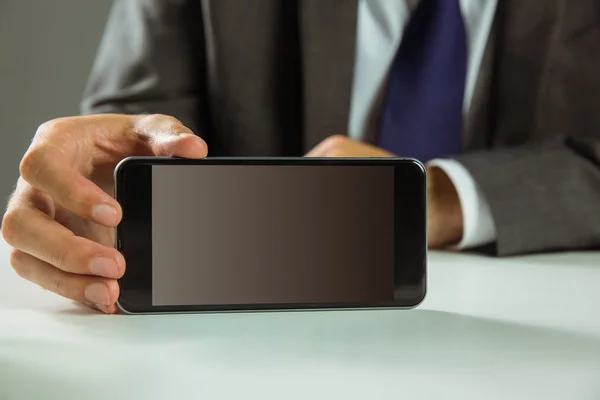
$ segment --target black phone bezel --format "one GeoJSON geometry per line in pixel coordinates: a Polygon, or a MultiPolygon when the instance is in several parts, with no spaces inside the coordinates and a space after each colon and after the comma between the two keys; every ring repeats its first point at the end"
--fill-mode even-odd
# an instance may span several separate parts
{"type": "Polygon", "coordinates": [[[212,312],[293,310],[392,308],[414,308],[422,302],[426,293],[427,233],[427,176],[425,166],[416,160],[403,158],[208,158],[195,160],[166,157],[130,157],[123,160],[115,169],[115,196],[123,210],[123,219],[115,230],[115,247],[125,256],[127,263],[126,272],[120,280],[120,296],[117,304],[124,313],[212,312]],[[152,209],[152,165],[260,165],[355,166],[394,166],[395,203],[394,224],[396,242],[395,255],[395,301],[386,303],[331,303],[215,305],[158,306],[152,305],[152,209]]]}

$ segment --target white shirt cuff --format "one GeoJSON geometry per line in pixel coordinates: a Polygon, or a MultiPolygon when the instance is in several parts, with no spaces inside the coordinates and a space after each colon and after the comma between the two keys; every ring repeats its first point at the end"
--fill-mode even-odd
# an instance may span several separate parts
{"type": "Polygon", "coordinates": [[[487,201],[481,192],[471,174],[462,164],[455,160],[445,159],[436,159],[429,162],[427,165],[437,167],[443,170],[448,176],[454,185],[456,189],[461,205],[463,216],[463,236],[460,242],[452,247],[458,250],[472,248],[491,243],[496,240],[496,227],[487,201]]]}

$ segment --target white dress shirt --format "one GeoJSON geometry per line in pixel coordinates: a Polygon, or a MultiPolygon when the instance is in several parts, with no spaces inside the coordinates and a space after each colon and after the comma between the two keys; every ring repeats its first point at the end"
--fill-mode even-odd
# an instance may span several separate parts
{"type": "MultiPolygon", "coordinates": [[[[419,0],[359,0],[355,69],[349,125],[349,136],[358,140],[368,137],[369,124],[372,117],[380,111],[382,95],[387,83],[387,75],[403,36],[404,30],[419,0]]],[[[468,170],[456,160],[446,159],[435,159],[427,165],[436,166],[445,171],[455,186],[462,206],[464,231],[462,239],[456,247],[460,249],[475,247],[496,241],[496,229],[488,204],[468,170]]],[[[497,0],[460,0],[467,36],[468,60],[463,111],[463,115],[467,115],[496,10],[497,0]]]]}

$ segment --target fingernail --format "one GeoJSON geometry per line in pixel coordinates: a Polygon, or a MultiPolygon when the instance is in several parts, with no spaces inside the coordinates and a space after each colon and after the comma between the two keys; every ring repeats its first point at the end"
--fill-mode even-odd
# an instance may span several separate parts
{"type": "Polygon", "coordinates": [[[106,313],[107,311],[107,306],[100,304],[95,304],[95,305],[101,312],[106,313]]]}
{"type": "Polygon", "coordinates": [[[109,301],[109,296],[108,289],[106,285],[102,283],[92,283],[86,288],[85,292],[85,296],[87,300],[93,303],[98,304],[108,305],[109,301]]]}
{"type": "Polygon", "coordinates": [[[92,216],[98,223],[109,226],[113,226],[117,224],[117,210],[113,207],[105,204],[102,204],[94,206],[92,216]]]}
{"type": "Polygon", "coordinates": [[[118,267],[115,261],[111,259],[107,258],[97,258],[92,260],[89,266],[90,272],[94,275],[112,278],[116,277],[118,274],[118,267]]]}

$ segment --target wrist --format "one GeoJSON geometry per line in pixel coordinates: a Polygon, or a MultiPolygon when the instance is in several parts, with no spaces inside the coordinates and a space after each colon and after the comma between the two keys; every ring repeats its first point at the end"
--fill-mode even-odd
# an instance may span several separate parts
{"type": "Polygon", "coordinates": [[[428,240],[430,248],[441,248],[457,244],[462,239],[463,233],[463,214],[459,196],[451,180],[445,172],[440,167],[428,167],[428,240]]]}

